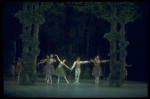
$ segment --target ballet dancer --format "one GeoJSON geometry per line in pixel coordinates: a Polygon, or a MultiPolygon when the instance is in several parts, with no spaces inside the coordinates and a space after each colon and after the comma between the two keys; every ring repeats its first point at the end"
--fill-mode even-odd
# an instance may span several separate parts
{"type": "Polygon", "coordinates": [[[72,67],[71,68],[72,71],[76,65],[75,74],[75,82],[73,82],[79,84],[79,79],[81,71],[80,66],[82,64],[86,63],[90,63],[90,61],[80,61],[80,57],[77,57],[77,60],[74,62],[72,67]]]}
{"type": "Polygon", "coordinates": [[[21,70],[22,72],[22,64],[21,66],[22,61],[20,57],[19,56],[17,62],[16,60],[17,64],[16,67],[16,71],[18,78],[19,81],[21,70]]]}
{"type": "Polygon", "coordinates": [[[58,82],[57,83],[61,82],[60,81],[60,77],[64,77],[67,83],[69,83],[66,77],[66,73],[64,68],[62,67],[64,66],[70,70],[71,70],[65,63],[66,59],[63,59],[63,61],[60,60],[58,56],[59,55],[55,55],[60,63],[59,64],[55,71],[57,73],[55,75],[59,76],[58,77],[58,82]]]}
{"type": "MultiPolygon", "coordinates": [[[[127,79],[128,72],[126,67],[125,69],[126,74],[125,79],[127,79]]],[[[127,68],[128,67],[131,67],[133,65],[131,64],[129,65],[125,64],[127,68]]]]}
{"type": "Polygon", "coordinates": [[[99,77],[102,76],[102,68],[100,67],[100,63],[103,63],[111,61],[109,60],[99,60],[99,56],[97,56],[93,59],[95,60],[91,59],[91,63],[92,61],[94,63],[94,67],[92,71],[92,75],[96,76],[95,77],[95,82],[98,86],[99,81],[99,77]]]}
{"type": "Polygon", "coordinates": [[[51,53],[50,58],[49,57],[47,54],[47,59],[39,60],[41,61],[37,64],[39,65],[39,64],[47,62],[46,66],[44,68],[44,72],[46,75],[47,79],[47,83],[49,83],[50,80],[52,85],[52,75],[55,75],[55,69],[53,63],[57,61],[54,59],[53,58],[53,53],[52,55],[51,53]]]}

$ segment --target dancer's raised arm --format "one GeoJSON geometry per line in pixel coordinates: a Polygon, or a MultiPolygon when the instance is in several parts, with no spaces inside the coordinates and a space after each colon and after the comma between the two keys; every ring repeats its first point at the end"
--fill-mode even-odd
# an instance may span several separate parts
{"type": "Polygon", "coordinates": [[[55,55],[57,58],[60,63],[61,61],[58,56],[59,55],[55,55]]]}

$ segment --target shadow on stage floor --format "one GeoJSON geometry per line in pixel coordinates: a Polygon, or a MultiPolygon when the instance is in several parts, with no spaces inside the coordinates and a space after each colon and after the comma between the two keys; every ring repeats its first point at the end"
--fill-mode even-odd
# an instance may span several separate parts
{"type": "Polygon", "coordinates": [[[6,79],[2,82],[4,82],[3,93],[5,98],[11,97],[12,98],[52,98],[50,97],[57,98],[98,98],[147,98],[148,96],[148,84],[146,83],[135,81],[125,81],[122,87],[116,88],[118,87],[109,87],[108,85],[108,81],[104,80],[100,80],[99,83],[100,81],[99,85],[95,85],[94,79],[87,80],[89,79],[82,80],[81,78],[80,82],[79,80],[80,84],[74,84],[74,79],[70,80],[67,80],[71,83],[67,84],[67,82],[63,79],[61,79],[59,84],[57,83],[57,79],[53,79],[53,84],[47,83],[44,78],[38,78],[38,82],[37,85],[33,86],[29,85],[19,85],[17,80],[13,81],[10,79],[6,79]]]}

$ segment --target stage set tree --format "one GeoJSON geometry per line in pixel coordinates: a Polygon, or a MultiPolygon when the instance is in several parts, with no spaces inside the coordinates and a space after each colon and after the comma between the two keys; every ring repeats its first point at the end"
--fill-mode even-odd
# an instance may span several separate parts
{"type": "Polygon", "coordinates": [[[22,45],[23,51],[22,56],[23,66],[23,70],[21,74],[20,81],[19,79],[19,84],[23,84],[24,85],[29,84],[34,85],[32,84],[36,84],[37,78],[36,70],[37,60],[37,56],[39,55],[40,51],[40,49],[38,47],[39,43],[38,39],[39,31],[39,26],[43,24],[45,21],[44,17],[42,15],[45,10],[51,7],[53,3],[47,2],[40,2],[42,3],[36,2],[23,2],[23,9],[16,12],[15,17],[17,17],[22,25],[22,34],[20,36],[22,39],[22,45]]]}

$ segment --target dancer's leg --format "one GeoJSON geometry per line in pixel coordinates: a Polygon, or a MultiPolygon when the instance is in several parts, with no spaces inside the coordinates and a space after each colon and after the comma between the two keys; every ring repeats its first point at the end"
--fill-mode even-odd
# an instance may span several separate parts
{"type": "Polygon", "coordinates": [[[50,79],[52,85],[52,76],[50,76],[50,79]]]}
{"type": "Polygon", "coordinates": [[[75,70],[75,82],[73,83],[77,83],[77,77],[78,73],[77,75],[77,70],[75,70]]]}
{"type": "Polygon", "coordinates": [[[18,82],[20,78],[20,73],[18,73],[18,82]]]}
{"type": "Polygon", "coordinates": [[[97,77],[97,86],[99,83],[99,77],[97,77]]]}
{"type": "Polygon", "coordinates": [[[56,83],[59,83],[60,79],[59,74],[58,76],[58,82],[56,83]]]}
{"type": "Polygon", "coordinates": [[[79,79],[81,71],[80,68],[78,71],[77,82],[79,85],[79,79]]]}
{"type": "Polygon", "coordinates": [[[97,83],[97,77],[95,75],[95,83],[97,83]]]}
{"type": "Polygon", "coordinates": [[[64,76],[65,79],[67,83],[69,83],[66,77],[64,76]]]}
{"type": "Polygon", "coordinates": [[[96,75],[95,78],[95,83],[97,84],[98,77],[96,75]]]}
{"type": "Polygon", "coordinates": [[[49,83],[49,79],[50,80],[48,75],[47,78],[47,83],[49,83]]]}

